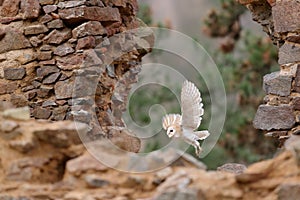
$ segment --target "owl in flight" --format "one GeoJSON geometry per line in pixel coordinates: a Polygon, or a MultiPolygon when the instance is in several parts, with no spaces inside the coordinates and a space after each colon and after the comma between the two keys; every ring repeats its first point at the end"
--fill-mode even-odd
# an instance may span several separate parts
{"type": "Polygon", "coordinates": [[[168,114],[162,118],[162,123],[163,127],[167,132],[168,137],[180,137],[189,144],[194,146],[195,150],[197,156],[199,156],[202,150],[200,143],[196,140],[203,140],[211,134],[206,130],[200,131],[196,131],[200,124],[202,119],[204,112],[201,95],[197,87],[193,83],[186,80],[183,84],[181,94],[181,109],[182,115],[178,114],[168,114]]]}

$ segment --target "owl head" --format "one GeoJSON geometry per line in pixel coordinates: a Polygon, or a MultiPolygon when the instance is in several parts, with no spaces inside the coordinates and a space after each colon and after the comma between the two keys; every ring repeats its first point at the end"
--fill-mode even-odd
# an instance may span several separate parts
{"type": "Polygon", "coordinates": [[[162,123],[163,127],[167,132],[168,137],[172,137],[176,134],[178,135],[180,131],[180,127],[182,120],[182,119],[181,115],[177,114],[169,114],[165,116],[164,116],[162,120],[162,123]]]}

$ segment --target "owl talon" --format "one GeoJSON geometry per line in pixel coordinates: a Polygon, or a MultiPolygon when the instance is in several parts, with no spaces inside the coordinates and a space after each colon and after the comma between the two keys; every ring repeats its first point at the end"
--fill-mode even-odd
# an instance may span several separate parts
{"type": "Polygon", "coordinates": [[[195,152],[197,156],[201,156],[200,155],[202,151],[202,148],[200,146],[196,146],[198,147],[195,147],[195,152]]]}

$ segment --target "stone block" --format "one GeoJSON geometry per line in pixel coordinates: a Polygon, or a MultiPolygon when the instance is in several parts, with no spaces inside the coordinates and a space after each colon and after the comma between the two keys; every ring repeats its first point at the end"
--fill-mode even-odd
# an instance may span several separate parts
{"type": "Polygon", "coordinates": [[[0,11],[1,16],[6,17],[13,17],[17,15],[19,11],[19,5],[21,0],[4,0],[1,8],[0,11]]]}
{"type": "Polygon", "coordinates": [[[63,58],[56,58],[57,60],[57,65],[60,69],[64,70],[68,70],[79,69],[81,66],[84,60],[84,56],[79,54],[75,54],[73,55],[69,55],[63,58]]]}
{"type": "Polygon", "coordinates": [[[95,158],[90,154],[87,152],[82,155],[76,158],[67,161],[66,168],[66,172],[70,174],[77,175],[79,175],[84,172],[90,170],[99,171],[103,171],[107,170],[107,167],[102,164],[95,158]]]}
{"type": "Polygon", "coordinates": [[[39,19],[39,22],[44,24],[50,22],[53,18],[51,15],[47,14],[43,16],[39,19]]]}
{"type": "Polygon", "coordinates": [[[53,12],[55,12],[57,9],[57,5],[45,5],[47,6],[43,6],[43,9],[46,14],[53,12]]]}
{"type": "Polygon", "coordinates": [[[59,29],[64,27],[63,21],[59,19],[56,19],[47,23],[47,27],[50,29],[59,29]]]}
{"type": "Polygon", "coordinates": [[[71,44],[65,43],[59,46],[54,50],[54,54],[62,57],[72,53],[75,51],[72,46],[71,44]]]}
{"type": "Polygon", "coordinates": [[[12,93],[16,91],[18,87],[18,84],[15,82],[0,82],[0,95],[3,94],[7,94],[12,93]]]}
{"type": "Polygon", "coordinates": [[[279,58],[278,63],[281,65],[296,62],[300,62],[300,44],[293,43],[287,42],[286,42],[279,48],[279,58]]]}
{"type": "Polygon", "coordinates": [[[42,51],[38,53],[38,58],[37,56],[38,60],[42,61],[45,60],[50,60],[52,57],[53,52],[51,51],[42,51]]]}
{"type": "Polygon", "coordinates": [[[86,1],[87,0],[82,0],[76,1],[75,0],[71,1],[59,2],[57,6],[61,9],[63,9],[77,7],[84,5],[85,5],[86,1]]]}
{"type": "Polygon", "coordinates": [[[263,79],[263,87],[264,91],[268,94],[273,94],[281,96],[288,96],[291,92],[292,77],[290,76],[284,76],[280,75],[280,72],[273,72],[273,73],[265,75],[263,79]]]}
{"type": "Polygon", "coordinates": [[[76,79],[74,87],[74,97],[78,98],[79,97],[84,97],[93,96],[96,92],[96,88],[98,84],[99,79],[99,75],[95,74],[96,75],[89,75],[81,76],[77,76],[76,79]]]}
{"type": "Polygon", "coordinates": [[[56,66],[43,66],[37,69],[37,77],[44,77],[50,75],[48,74],[56,73],[60,71],[56,66]]]}
{"type": "Polygon", "coordinates": [[[41,7],[39,3],[39,0],[21,0],[21,11],[23,14],[23,18],[26,19],[31,19],[38,18],[38,17],[40,13],[41,7]]]}
{"type": "Polygon", "coordinates": [[[55,96],[57,100],[64,99],[72,98],[73,91],[74,87],[74,85],[73,81],[66,80],[64,81],[60,81],[56,83],[54,87],[55,91],[55,96]]]}
{"type": "Polygon", "coordinates": [[[51,116],[51,112],[52,113],[50,109],[38,107],[36,107],[33,111],[33,113],[32,113],[35,118],[38,119],[47,119],[51,116]]]}
{"type": "Polygon", "coordinates": [[[26,72],[25,68],[21,67],[22,68],[4,68],[4,78],[8,80],[20,80],[24,78],[26,74],[26,72]]]}
{"type": "Polygon", "coordinates": [[[94,37],[92,36],[88,36],[83,38],[78,39],[77,46],[76,45],[76,50],[85,49],[90,49],[95,47],[96,45],[96,41],[94,37]]]}
{"type": "Polygon", "coordinates": [[[115,21],[122,22],[121,17],[118,9],[117,8],[107,7],[74,7],[76,8],[71,8],[67,9],[59,10],[59,15],[62,20],[65,21],[70,24],[78,24],[87,20],[92,21],[96,21],[105,22],[109,21],[111,22],[115,21]]]}
{"type": "Polygon", "coordinates": [[[29,41],[23,34],[23,30],[18,28],[15,28],[9,27],[5,29],[6,34],[2,40],[0,40],[0,53],[2,53],[7,52],[11,50],[15,50],[27,48],[31,47],[31,45],[29,41]]]}
{"type": "Polygon", "coordinates": [[[39,0],[40,5],[49,5],[54,4],[54,0],[39,0]]]}
{"type": "Polygon", "coordinates": [[[278,200],[294,200],[299,198],[300,196],[300,184],[294,183],[284,183],[279,186],[277,192],[278,190],[278,200]]]}
{"type": "Polygon", "coordinates": [[[52,84],[56,82],[59,78],[61,75],[61,73],[59,72],[52,74],[43,79],[42,83],[45,84],[52,84]]]}
{"type": "Polygon", "coordinates": [[[52,86],[48,86],[42,85],[37,92],[37,96],[40,98],[46,98],[50,96],[53,92],[51,91],[53,91],[53,87],[52,86]]]}
{"type": "Polygon", "coordinates": [[[24,28],[24,35],[37,35],[42,33],[46,33],[48,30],[48,28],[44,25],[31,25],[33,26],[28,26],[24,28]]]}
{"type": "Polygon", "coordinates": [[[56,147],[63,148],[71,146],[69,145],[74,145],[81,144],[81,141],[77,132],[77,130],[85,131],[87,127],[87,125],[79,123],[75,123],[70,121],[67,122],[62,121],[58,122],[54,122],[52,125],[48,124],[47,124],[37,130],[36,130],[32,133],[40,140],[49,143],[54,146],[56,147]]]}
{"type": "Polygon", "coordinates": [[[61,31],[54,30],[47,35],[44,39],[45,42],[49,44],[60,44],[65,41],[66,41],[72,37],[71,30],[69,29],[63,29],[65,30],[61,31]]]}
{"type": "Polygon", "coordinates": [[[295,117],[293,111],[293,107],[288,105],[273,106],[265,105],[260,105],[256,113],[253,123],[254,127],[258,129],[266,130],[277,129],[275,130],[282,129],[289,129],[293,127],[295,123],[295,117]]]}
{"type": "Polygon", "coordinates": [[[272,7],[272,11],[274,23],[274,28],[276,32],[284,33],[285,32],[295,32],[295,31],[300,29],[300,2],[296,1],[289,1],[283,0],[285,1],[276,1],[276,5],[272,7]]]}
{"type": "Polygon", "coordinates": [[[73,28],[72,34],[74,38],[84,37],[87,36],[91,35],[93,36],[106,34],[106,30],[102,25],[100,22],[96,21],[90,21],[85,23],[84,23],[74,29],[73,28]]]}
{"type": "Polygon", "coordinates": [[[294,99],[293,97],[292,103],[294,107],[295,110],[300,110],[300,97],[295,97],[294,99]]]}

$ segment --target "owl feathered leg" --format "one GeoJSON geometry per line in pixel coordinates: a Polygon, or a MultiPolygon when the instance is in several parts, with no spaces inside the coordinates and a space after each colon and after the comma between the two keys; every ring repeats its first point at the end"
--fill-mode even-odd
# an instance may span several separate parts
{"type": "Polygon", "coordinates": [[[185,142],[186,142],[191,145],[194,146],[196,155],[199,156],[202,151],[202,147],[201,149],[200,144],[197,140],[193,140],[189,138],[184,138],[185,142]]]}

